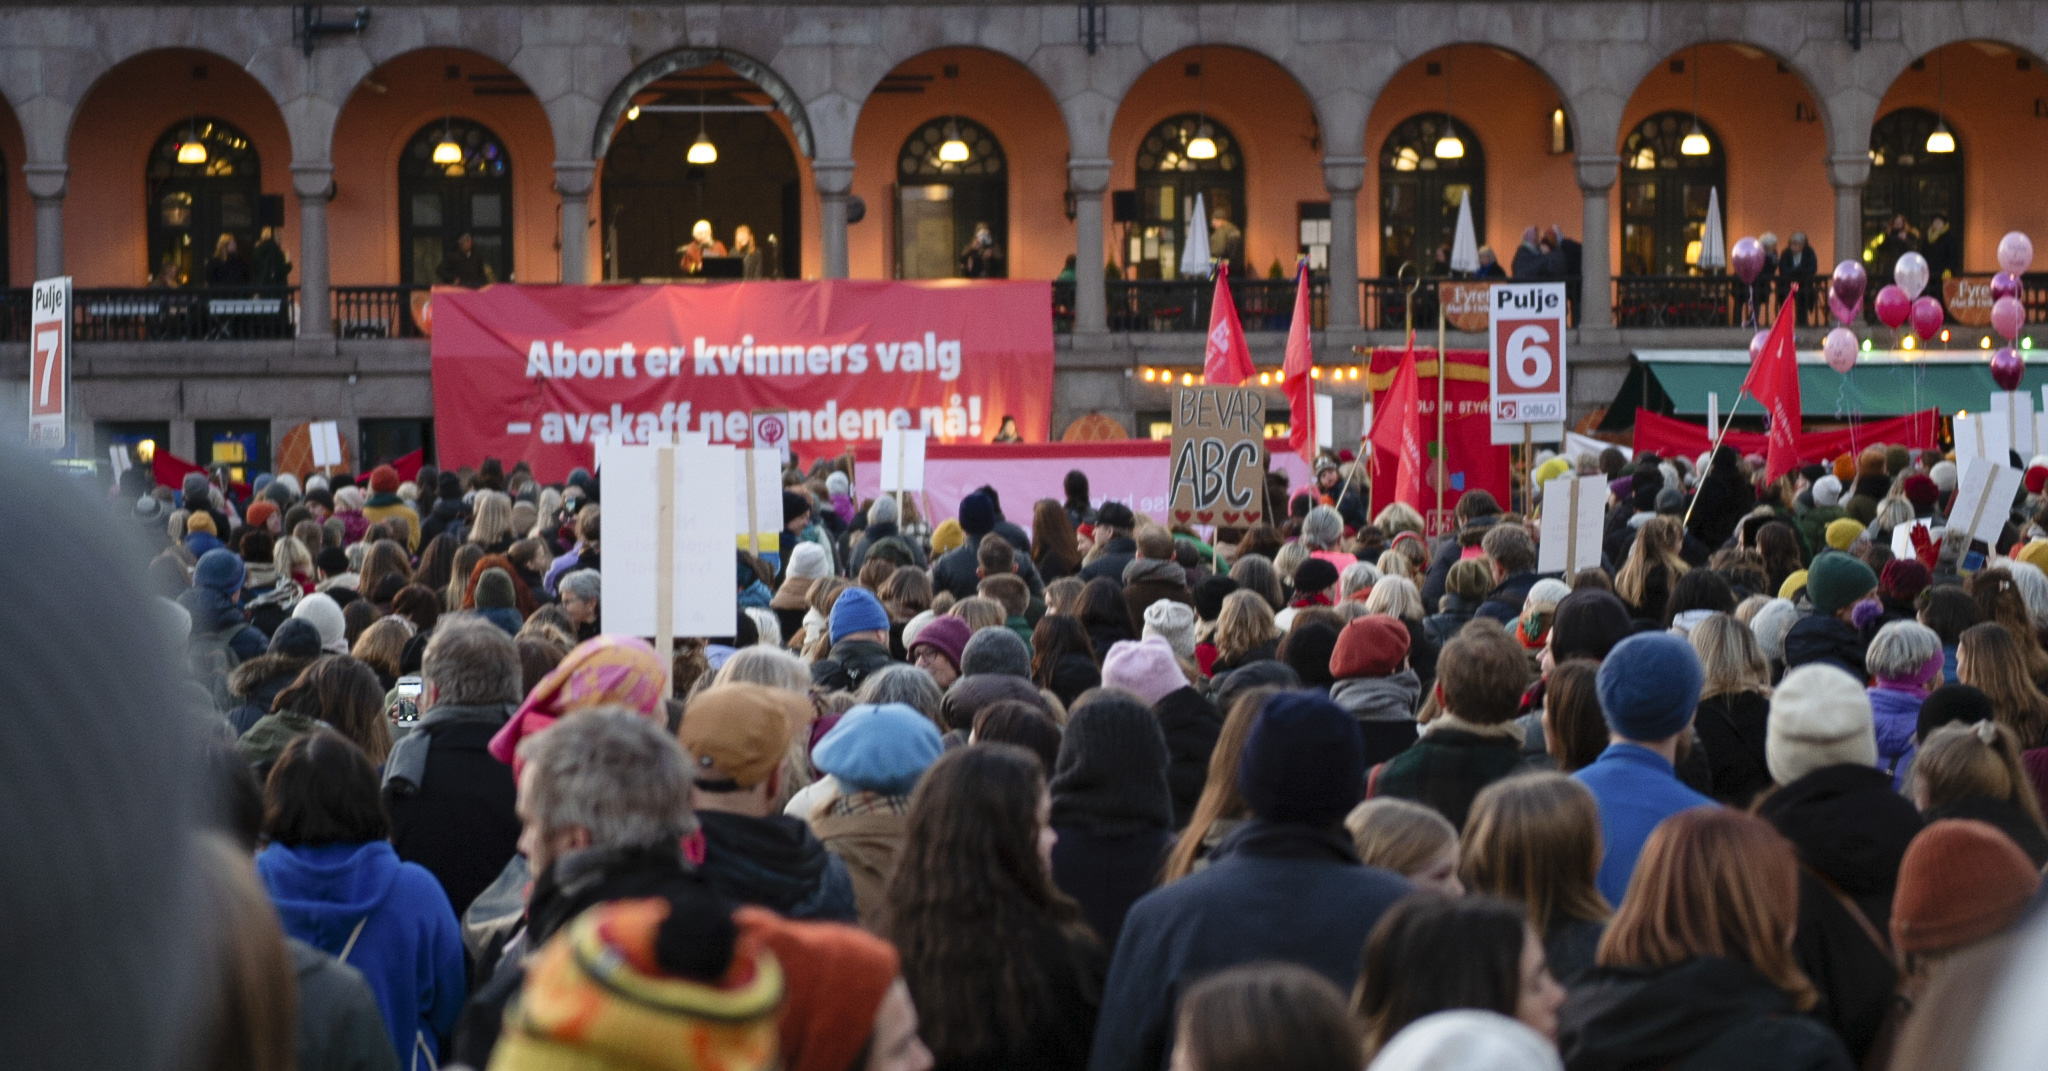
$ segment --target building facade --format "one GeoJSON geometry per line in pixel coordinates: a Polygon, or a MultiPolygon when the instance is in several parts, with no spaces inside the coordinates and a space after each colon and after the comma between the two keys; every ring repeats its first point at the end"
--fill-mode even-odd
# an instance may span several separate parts
{"type": "MultiPolygon", "coordinates": [[[[1865,258],[1881,278],[1898,247],[1884,238],[1898,216],[1942,272],[1988,276],[2005,230],[2048,234],[2048,206],[2027,187],[2048,162],[2048,20],[2026,2],[1416,2],[1318,4],[389,4],[316,10],[288,5],[10,5],[0,9],[0,233],[13,303],[0,374],[16,399],[26,377],[19,291],[33,278],[69,273],[80,287],[76,423],[83,447],[146,438],[197,459],[227,433],[263,445],[304,419],[341,419],[350,442],[374,457],[431,438],[431,382],[416,301],[434,281],[592,282],[675,277],[698,220],[728,247],[742,224],[754,234],[764,275],[915,279],[973,272],[1053,281],[1059,358],[1053,428],[1098,411],[1141,433],[1167,392],[1146,370],[1198,366],[1209,287],[1177,269],[1198,195],[1215,253],[1230,261],[1256,357],[1277,366],[1297,256],[1317,273],[1317,342],[1328,365],[1355,364],[1351,349],[1434,329],[1435,307],[1409,281],[1443,274],[1460,204],[1470,206],[1479,241],[1511,270],[1527,228],[1583,243],[1567,276],[1576,296],[1574,416],[1611,398],[1636,349],[1744,347],[1750,337],[1727,282],[1698,263],[1710,203],[1728,235],[1804,232],[1823,278],[1836,259],[1865,258]],[[251,276],[266,228],[291,267],[281,278],[251,276]],[[1949,133],[1953,151],[1929,152],[1933,131],[1949,133]]],[[[1356,406],[1340,402],[1339,438],[1356,433],[1356,406]]],[[[1800,309],[1810,335],[1826,318],[1817,302],[1800,309]]],[[[1335,378],[1331,389],[1355,401],[1363,382],[1335,378]]]]}

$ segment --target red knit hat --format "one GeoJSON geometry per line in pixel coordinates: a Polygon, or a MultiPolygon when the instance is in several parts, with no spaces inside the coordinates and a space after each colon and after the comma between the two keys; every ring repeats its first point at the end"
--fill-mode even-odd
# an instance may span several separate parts
{"type": "Polygon", "coordinates": [[[2036,465],[2026,469],[2023,479],[2028,494],[2040,494],[2044,486],[2048,486],[2048,467],[2036,465]]]}
{"type": "Polygon", "coordinates": [[[249,506],[245,514],[245,520],[248,527],[253,528],[262,528],[270,518],[276,514],[278,508],[274,502],[265,499],[256,501],[249,506]]]}
{"type": "Polygon", "coordinates": [[[744,936],[758,939],[769,948],[784,969],[787,988],[780,1021],[781,1057],[785,1071],[844,1071],[868,1043],[878,1010],[899,973],[899,958],[891,944],[848,925],[790,921],[760,907],[741,907],[732,918],[744,936]]]}
{"type": "Polygon", "coordinates": [[[2024,852],[2011,839],[1986,822],[1946,819],[1929,824],[1912,840],[1901,862],[1891,921],[1892,940],[1902,953],[1942,952],[1976,942],[2016,924],[2039,887],[2040,875],[2024,852]]]}
{"type": "Polygon", "coordinates": [[[389,465],[379,465],[369,474],[369,485],[372,493],[397,493],[402,481],[395,468],[389,465]]]}
{"type": "Polygon", "coordinates": [[[1331,658],[1330,671],[1335,679],[1384,677],[1396,672],[1408,655],[1411,639],[1405,625],[1397,618],[1384,614],[1371,614],[1353,620],[1346,625],[1339,637],[1331,658]]]}
{"type": "Polygon", "coordinates": [[[1833,463],[1833,474],[1845,485],[1852,482],[1856,474],[1856,461],[1852,455],[1846,453],[1837,457],[1833,463]]]}
{"type": "MultiPolygon", "coordinates": [[[[1917,511],[1932,509],[1938,501],[1940,492],[1938,486],[1927,474],[1915,473],[1904,477],[1902,484],[1902,493],[1917,511]]],[[[2048,475],[2048,470],[2044,470],[2044,475],[2048,475]]]]}

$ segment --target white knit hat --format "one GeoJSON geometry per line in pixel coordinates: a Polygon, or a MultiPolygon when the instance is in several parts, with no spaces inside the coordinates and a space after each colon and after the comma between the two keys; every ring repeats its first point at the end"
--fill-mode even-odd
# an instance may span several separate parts
{"type": "Polygon", "coordinates": [[[1525,1024],[1494,1012],[1468,1009],[1437,1012],[1416,1020],[1398,1032],[1374,1057],[1368,1071],[1561,1071],[1562,1066],[1555,1045],[1525,1024]]]}
{"type": "Polygon", "coordinates": [[[830,574],[830,564],[825,549],[817,543],[805,541],[797,543],[791,554],[785,577],[801,579],[821,579],[830,574]]]}
{"type": "Polygon", "coordinates": [[[1816,507],[1838,506],[1843,488],[1842,481],[1831,473],[1815,481],[1812,486],[1812,496],[1816,507]]]}
{"type": "Polygon", "coordinates": [[[342,609],[331,597],[323,593],[317,593],[299,600],[291,616],[306,621],[315,627],[320,636],[322,650],[334,654],[349,654],[346,636],[346,623],[342,609]]]}
{"type": "Polygon", "coordinates": [[[1781,662],[1784,657],[1784,642],[1790,629],[1800,616],[1797,607],[1792,601],[1775,597],[1757,610],[1750,622],[1751,630],[1766,658],[1774,662],[1781,662]]]}
{"type": "Polygon", "coordinates": [[[1145,610],[1143,623],[1142,638],[1158,638],[1164,640],[1181,660],[1193,660],[1195,652],[1196,614],[1190,606],[1171,599],[1160,599],[1145,610]]]}
{"type": "Polygon", "coordinates": [[[1862,684],[1839,668],[1821,663],[1809,663],[1788,672],[1771,697],[1766,744],[1766,764],[1775,782],[1783,787],[1822,767],[1845,764],[1874,767],[1878,758],[1871,705],[1862,684]]]}

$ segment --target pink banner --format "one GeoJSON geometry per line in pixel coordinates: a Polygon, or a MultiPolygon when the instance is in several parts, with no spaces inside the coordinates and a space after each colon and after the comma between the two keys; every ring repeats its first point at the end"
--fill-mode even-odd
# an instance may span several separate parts
{"type": "MultiPolygon", "coordinates": [[[[1169,444],[1164,440],[1125,440],[1104,442],[985,445],[932,445],[928,446],[924,495],[918,503],[933,524],[957,515],[959,501],[984,483],[993,487],[1001,498],[1005,518],[1029,531],[1033,503],[1042,498],[1063,499],[1063,481],[1068,471],[1079,469],[1089,477],[1092,506],[1114,499],[1160,521],[1165,517],[1169,471],[1169,444]]],[[[1292,489],[1304,488],[1313,479],[1310,467],[1290,451],[1285,440],[1267,440],[1271,470],[1285,473],[1292,489]]],[[[861,500],[878,495],[880,444],[863,443],[856,447],[856,491],[861,500]]]]}

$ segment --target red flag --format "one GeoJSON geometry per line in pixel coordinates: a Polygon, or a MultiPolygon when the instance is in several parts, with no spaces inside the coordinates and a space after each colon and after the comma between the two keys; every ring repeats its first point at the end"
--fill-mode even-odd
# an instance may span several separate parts
{"type": "Polygon", "coordinates": [[[1304,461],[1313,467],[1319,439],[1315,425],[1316,414],[1313,370],[1314,358],[1310,340],[1311,305],[1308,275],[1305,263],[1298,267],[1298,289],[1288,337],[1282,371],[1283,391],[1289,399],[1290,411],[1289,444],[1304,461]]]}
{"type": "MultiPolygon", "coordinates": [[[[1794,317],[1786,315],[1781,310],[1743,384],[1742,390],[1763,405],[1768,415],[1768,443],[1765,483],[1772,482],[1799,467],[1802,403],[1793,330],[1794,317]]],[[[1796,282],[1791,291],[1796,296],[1796,282]]],[[[1785,308],[1791,307],[1789,296],[1785,308]]]]}
{"type": "Polygon", "coordinates": [[[1375,407],[1375,419],[1370,438],[1374,453],[1387,453],[1395,459],[1394,476],[1391,499],[1380,499],[1376,502],[1382,508],[1391,501],[1406,503],[1420,511],[1424,509],[1425,437],[1420,406],[1420,389],[1414,349],[1411,345],[1404,353],[1389,387],[1375,407]]]}
{"type": "Polygon", "coordinates": [[[154,452],[151,463],[152,477],[157,485],[175,488],[180,487],[185,476],[191,473],[205,473],[204,468],[171,454],[160,446],[154,452]]]}
{"type": "Polygon", "coordinates": [[[411,452],[395,459],[390,463],[403,481],[411,481],[416,480],[420,471],[424,464],[424,449],[411,452]]]}
{"type": "Polygon", "coordinates": [[[1237,386],[1252,378],[1256,371],[1250,356],[1228,283],[1228,262],[1219,262],[1206,345],[1203,376],[1206,384],[1237,386]]]}

